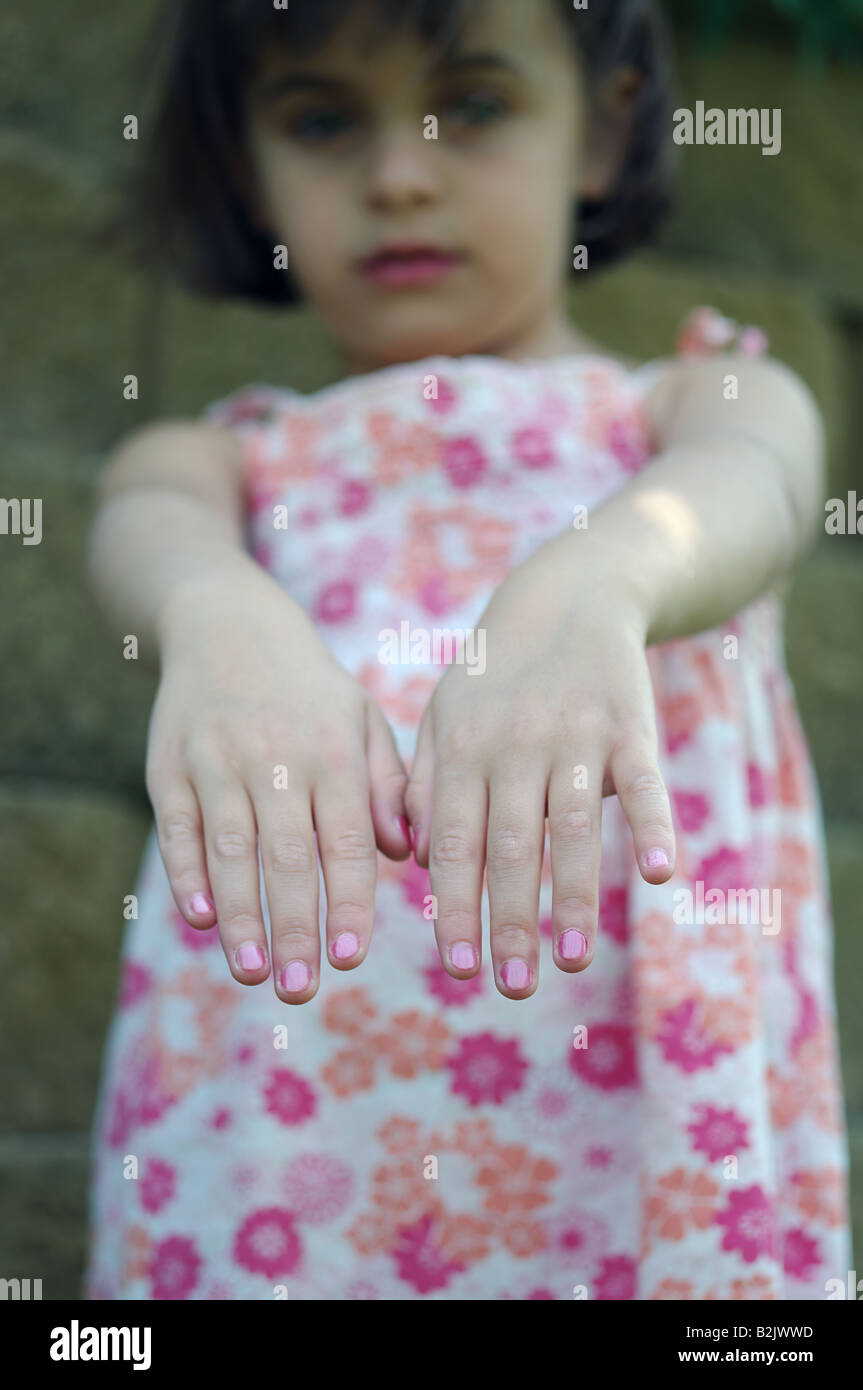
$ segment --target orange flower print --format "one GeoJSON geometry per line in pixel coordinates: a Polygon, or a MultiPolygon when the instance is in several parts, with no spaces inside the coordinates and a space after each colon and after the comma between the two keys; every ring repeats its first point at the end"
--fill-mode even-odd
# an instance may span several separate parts
{"type": "Polygon", "coordinates": [[[367,1029],[368,1024],[377,1016],[377,1010],[364,989],[360,987],[353,987],[329,995],[325,1001],[323,1013],[324,1027],[332,1032],[353,1036],[357,1036],[367,1029]]]}
{"type": "Polygon", "coordinates": [[[768,1275],[756,1275],[749,1279],[738,1278],[732,1281],[729,1299],[733,1301],[767,1301],[776,1299],[776,1295],[768,1275]]]}
{"type": "Polygon", "coordinates": [[[425,1178],[421,1158],[378,1166],[374,1171],[372,1199],[375,1206],[398,1218],[397,1225],[409,1224],[427,1212],[442,1210],[442,1201],[437,1191],[438,1185],[434,1180],[425,1178]]]}
{"type": "Polygon", "coordinates": [[[841,1226],[847,1218],[845,1207],[845,1186],[842,1172],[837,1168],[827,1167],[816,1170],[803,1170],[793,1173],[790,1180],[796,1206],[803,1216],[814,1222],[823,1222],[828,1225],[841,1226]]]}
{"type": "Polygon", "coordinates": [[[660,1176],[656,1189],[645,1202],[645,1218],[650,1229],[663,1239],[677,1241],[682,1240],[691,1227],[702,1230],[706,1229],[712,1224],[717,1207],[718,1184],[703,1172],[689,1172],[681,1165],[660,1176]]]}
{"type": "Polygon", "coordinates": [[[649,1300],[687,1301],[693,1299],[693,1287],[690,1281],[665,1278],[649,1296],[649,1300]]]}
{"type": "Polygon", "coordinates": [[[421,1127],[418,1121],[408,1117],[393,1114],[379,1127],[377,1134],[385,1149],[393,1155],[406,1154],[416,1155],[423,1148],[421,1127]]]}
{"type": "Polygon", "coordinates": [[[732,997],[726,996],[721,998],[708,997],[702,1001],[697,1012],[700,1025],[705,1035],[714,1042],[726,1043],[734,1049],[752,1040],[756,1033],[757,1019],[752,1010],[746,1003],[732,997]]]}
{"type": "Polygon", "coordinates": [[[126,1252],[123,1279],[130,1280],[147,1277],[151,1256],[152,1244],[150,1237],[144,1228],[133,1225],[126,1228],[126,1252]]]}
{"type": "Polygon", "coordinates": [[[375,1058],[370,1052],[356,1047],[349,1047],[336,1053],[321,1070],[321,1078],[334,1094],[340,1097],[350,1097],[357,1092],[372,1089],[375,1075],[375,1058]]]}
{"type": "Polygon", "coordinates": [[[364,1256],[371,1256],[384,1253],[390,1248],[393,1239],[394,1229],[392,1218],[381,1210],[376,1210],[360,1214],[348,1230],[347,1235],[355,1249],[364,1256]]]}
{"type": "Polygon", "coordinates": [[[548,1184],[558,1175],[557,1165],[547,1158],[534,1156],[525,1146],[508,1145],[499,1148],[482,1163],[476,1176],[477,1185],[487,1189],[484,1204],[486,1210],[509,1214],[528,1213],[549,1202],[548,1184]]]}
{"type": "Polygon", "coordinates": [[[526,1220],[507,1221],[503,1234],[503,1243],[516,1258],[529,1258],[547,1247],[547,1235],[539,1223],[526,1220]]]}
{"type": "Polygon", "coordinates": [[[392,1017],[389,1028],[385,1031],[376,1035],[375,1044],[379,1051],[387,1060],[392,1074],[401,1077],[411,1078],[423,1070],[437,1070],[442,1067],[448,1050],[450,1031],[444,1023],[435,1017],[423,1014],[417,1010],[410,1010],[392,1017]]]}
{"type": "Polygon", "coordinates": [[[443,1254],[452,1262],[467,1265],[481,1260],[489,1253],[492,1243],[492,1224],[487,1220],[477,1217],[470,1213],[449,1213],[443,1216],[438,1235],[438,1241],[443,1254]]]}
{"type": "Polygon", "coordinates": [[[455,1127],[452,1145],[455,1150],[471,1157],[478,1158],[490,1153],[495,1146],[495,1138],[490,1122],[486,1119],[477,1118],[458,1122],[455,1127]]]}

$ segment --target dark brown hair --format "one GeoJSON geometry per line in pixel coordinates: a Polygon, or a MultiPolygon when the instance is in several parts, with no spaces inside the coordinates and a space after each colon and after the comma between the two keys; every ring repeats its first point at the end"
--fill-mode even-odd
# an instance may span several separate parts
{"type": "MultiPolygon", "coordinates": [[[[303,55],[319,49],[358,0],[291,0],[287,9],[276,9],[272,0],[162,0],[144,57],[147,79],[155,96],[142,162],[130,183],[117,226],[130,237],[143,263],[175,275],[190,288],[209,295],[226,295],[273,303],[297,303],[302,296],[290,274],[273,266],[273,241],[251,223],[240,172],[247,166],[242,134],[242,100],[262,44],[278,42],[303,55]]],[[[555,0],[571,27],[589,89],[616,67],[632,67],[643,76],[633,111],[632,135],[620,177],[610,196],[599,202],[582,201],[576,209],[577,241],[587,247],[590,268],[607,264],[651,239],[670,205],[675,151],[670,137],[673,79],[665,31],[654,0],[592,0],[587,9],[575,9],[571,0],[555,0]]],[[[382,38],[392,26],[408,24],[425,42],[445,52],[458,42],[465,22],[484,0],[366,0],[373,33],[382,38]]]]}

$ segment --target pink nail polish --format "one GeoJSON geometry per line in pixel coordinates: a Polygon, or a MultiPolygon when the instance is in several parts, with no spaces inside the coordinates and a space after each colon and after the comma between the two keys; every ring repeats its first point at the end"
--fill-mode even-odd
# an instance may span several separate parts
{"type": "Polygon", "coordinates": [[[245,970],[258,970],[266,963],[264,953],[256,943],[248,942],[236,949],[235,958],[239,966],[245,970]]]}
{"type": "Polygon", "coordinates": [[[661,849],[656,848],[649,851],[645,854],[644,860],[645,866],[649,868],[658,867],[664,867],[668,865],[669,861],[665,852],[661,849]]]}
{"type": "Polygon", "coordinates": [[[189,910],[196,915],[206,915],[214,910],[214,905],[206,895],[201,892],[196,892],[190,901],[189,906],[189,910]]]}
{"type": "Polygon", "coordinates": [[[476,964],[476,954],[474,949],[468,942],[457,942],[450,949],[450,959],[453,966],[461,970],[473,969],[476,964]]]}
{"type": "Polygon", "coordinates": [[[353,931],[346,931],[339,934],[335,939],[332,946],[332,956],[339,960],[346,960],[356,954],[359,949],[359,939],[353,931]]]}
{"type": "Polygon", "coordinates": [[[516,958],[505,961],[501,968],[501,979],[506,987],[515,991],[523,990],[528,984],[530,979],[530,971],[525,961],[516,958]]]}
{"type": "Polygon", "coordinates": [[[558,945],[559,954],[562,959],[575,960],[585,955],[588,949],[588,942],[584,934],[575,929],[568,929],[562,933],[558,945]]]}
{"type": "Polygon", "coordinates": [[[281,974],[281,981],[282,987],[286,992],[299,993],[306,989],[311,979],[311,975],[306,963],[298,959],[288,962],[283,968],[281,974]]]}

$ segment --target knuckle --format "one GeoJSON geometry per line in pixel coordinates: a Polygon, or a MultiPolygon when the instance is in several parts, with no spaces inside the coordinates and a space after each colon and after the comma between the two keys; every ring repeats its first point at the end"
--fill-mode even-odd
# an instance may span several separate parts
{"type": "Polygon", "coordinates": [[[472,855],[472,847],[466,835],[462,832],[453,830],[445,832],[437,836],[432,845],[432,860],[435,865],[460,865],[470,862],[472,855]]]}
{"type": "Polygon", "coordinates": [[[241,941],[250,935],[256,938],[263,929],[263,924],[258,914],[249,908],[247,904],[239,905],[233,910],[229,907],[219,913],[219,922],[222,934],[233,941],[241,941]]]}
{"type": "Polygon", "coordinates": [[[197,818],[192,812],[174,808],[163,810],[159,824],[160,837],[167,850],[185,846],[191,843],[197,838],[199,827],[197,818]]]}
{"type": "Polygon", "coordinates": [[[265,869],[277,873],[299,873],[306,872],[311,868],[313,856],[309,844],[300,836],[293,834],[276,835],[266,847],[264,862],[265,869]]]}
{"type": "Polygon", "coordinates": [[[641,799],[653,799],[665,801],[665,789],[662,780],[656,771],[640,770],[627,774],[623,780],[623,791],[625,795],[641,799]]]}
{"type": "Polygon", "coordinates": [[[531,932],[524,925],[513,922],[503,924],[493,925],[492,930],[496,954],[501,958],[505,958],[510,955],[515,955],[529,960],[533,947],[531,932]]]}
{"type": "Polygon", "coordinates": [[[272,940],[274,953],[282,960],[288,960],[294,957],[299,957],[307,960],[317,945],[317,929],[309,922],[296,921],[272,923],[272,940]]]}
{"type": "Polygon", "coordinates": [[[366,832],[353,828],[344,828],[334,833],[326,842],[325,853],[329,858],[349,862],[361,862],[371,858],[375,848],[373,841],[366,832]]]}
{"type": "Polygon", "coordinates": [[[593,833],[595,826],[595,820],[593,815],[587,808],[583,807],[570,807],[555,813],[550,821],[552,832],[555,836],[565,839],[582,839],[590,837],[593,833]]]}
{"type": "Polygon", "coordinates": [[[251,856],[252,850],[252,844],[250,836],[244,831],[234,827],[224,826],[215,831],[212,838],[212,854],[218,862],[233,862],[251,856]]]}
{"type": "Polygon", "coordinates": [[[529,862],[532,856],[536,857],[538,850],[524,832],[513,828],[502,828],[493,832],[489,839],[488,852],[489,860],[502,864],[520,866],[529,862]]]}
{"type": "Polygon", "coordinates": [[[588,890],[580,891],[576,889],[560,894],[558,900],[555,904],[555,914],[562,924],[581,922],[586,918],[595,919],[598,912],[598,897],[596,893],[588,890]]]}

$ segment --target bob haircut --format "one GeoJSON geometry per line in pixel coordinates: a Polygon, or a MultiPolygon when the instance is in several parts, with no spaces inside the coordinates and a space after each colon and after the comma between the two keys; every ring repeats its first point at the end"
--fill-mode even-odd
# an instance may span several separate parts
{"type": "MultiPolygon", "coordinates": [[[[275,8],[272,0],[162,0],[143,57],[154,104],[142,161],[125,194],[114,228],[133,245],[140,261],[204,295],[234,297],[271,304],[301,303],[302,295],[289,273],[273,266],[273,239],[252,224],[243,190],[244,171],[249,167],[242,134],[243,97],[262,45],[279,43],[304,56],[320,49],[358,0],[291,0],[287,8],[275,8]]],[[[573,228],[592,268],[610,263],[652,239],[671,203],[676,150],[670,137],[674,82],[665,30],[654,0],[596,0],[584,10],[574,9],[572,0],[553,0],[572,27],[589,89],[617,66],[630,66],[643,77],[634,103],[631,138],[616,188],[602,201],[581,200],[574,209],[573,228]]],[[[465,22],[490,0],[368,0],[373,36],[384,39],[389,28],[404,24],[442,54],[457,45],[465,22]]]]}

